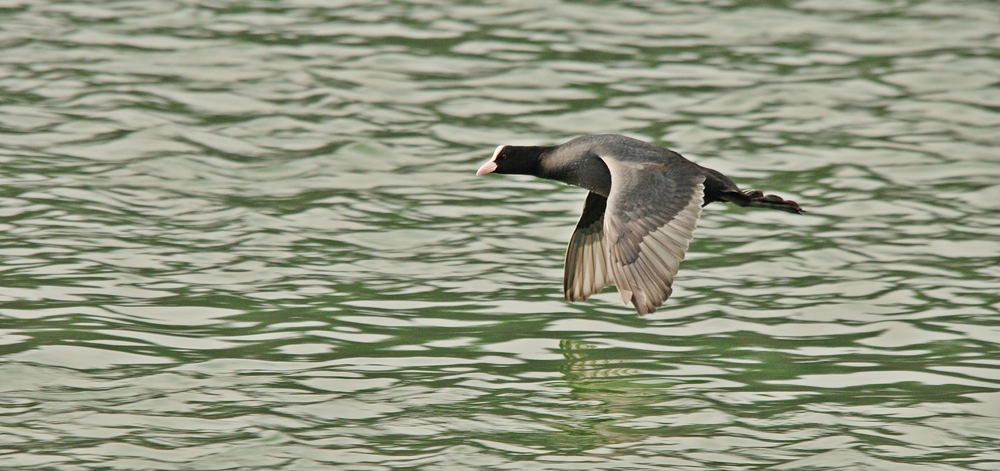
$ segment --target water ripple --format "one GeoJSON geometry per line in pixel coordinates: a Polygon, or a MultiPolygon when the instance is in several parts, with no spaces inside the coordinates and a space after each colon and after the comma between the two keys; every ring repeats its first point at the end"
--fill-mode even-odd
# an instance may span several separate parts
{"type": "Polygon", "coordinates": [[[509,469],[993,469],[1000,463],[1000,369],[998,201],[996,6],[990,2],[798,2],[787,5],[633,2],[594,4],[552,1],[481,5],[447,2],[150,3],[124,0],[95,5],[13,1],[0,5],[7,19],[0,28],[0,275],[0,467],[7,469],[509,469]],[[777,192],[803,203],[807,216],[709,206],[666,309],[640,320],[610,289],[585,303],[566,303],[559,292],[563,251],[582,202],[581,191],[533,178],[474,178],[472,172],[497,144],[549,144],[595,132],[619,132],[667,145],[747,186],[777,192]]]}

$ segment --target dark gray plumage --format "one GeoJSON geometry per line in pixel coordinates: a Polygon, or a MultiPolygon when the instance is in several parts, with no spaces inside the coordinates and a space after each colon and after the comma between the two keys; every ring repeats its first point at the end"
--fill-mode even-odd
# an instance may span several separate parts
{"type": "Polygon", "coordinates": [[[731,202],[741,206],[762,207],[797,213],[804,212],[797,203],[754,190],[742,191],[728,178],[716,171],[699,166],[671,150],[620,135],[592,135],[577,138],[558,146],[498,146],[492,158],[476,173],[526,174],[559,181],[589,190],[583,212],[567,248],[564,277],[564,294],[569,301],[584,300],[611,284],[616,286],[625,303],[631,302],[640,315],[655,311],[670,296],[672,283],[690,242],[703,206],[714,201],[731,202]]]}

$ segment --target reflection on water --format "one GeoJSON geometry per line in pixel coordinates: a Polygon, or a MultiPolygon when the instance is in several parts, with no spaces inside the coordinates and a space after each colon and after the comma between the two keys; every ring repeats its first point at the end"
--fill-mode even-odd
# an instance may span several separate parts
{"type": "Polygon", "coordinates": [[[0,353],[0,467],[7,469],[786,469],[993,469],[1000,466],[1000,267],[999,85],[994,3],[805,2],[767,7],[726,2],[597,4],[562,2],[482,5],[442,2],[210,4],[126,1],[92,4],[6,2],[0,34],[0,353]],[[475,169],[497,144],[550,144],[592,132],[621,132],[667,145],[747,186],[784,194],[810,208],[806,216],[709,206],[665,309],[640,320],[610,289],[585,303],[567,304],[561,297],[562,256],[582,201],[580,190],[531,178],[474,178],[475,169]]]}

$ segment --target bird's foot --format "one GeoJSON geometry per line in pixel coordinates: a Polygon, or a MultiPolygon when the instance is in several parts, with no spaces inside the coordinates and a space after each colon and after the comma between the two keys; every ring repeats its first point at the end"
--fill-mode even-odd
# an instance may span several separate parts
{"type": "Polygon", "coordinates": [[[786,200],[779,196],[775,195],[765,195],[761,190],[746,190],[742,193],[750,199],[748,206],[769,208],[797,214],[806,213],[794,200],[786,200]]]}

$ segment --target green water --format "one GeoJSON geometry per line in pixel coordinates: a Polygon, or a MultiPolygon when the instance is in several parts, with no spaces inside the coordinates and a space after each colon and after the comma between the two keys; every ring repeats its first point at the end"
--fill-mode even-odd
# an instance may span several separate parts
{"type": "Polygon", "coordinates": [[[1000,468],[1000,6],[993,1],[616,2],[53,2],[12,0],[0,4],[0,468],[45,470],[412,469],[944,470],[1000,468]],[[796,200],[810,212],[802,216],[717,205],[707,207],[668,304],[642,319],[611,288],[585,303],[566,303],[561,295],[563,251],[583,204],[584,190],[526,177],[473,176],[497,144],[551,144],[598,131],[622,133],[665,145],[748,186],[796,200]]]}

